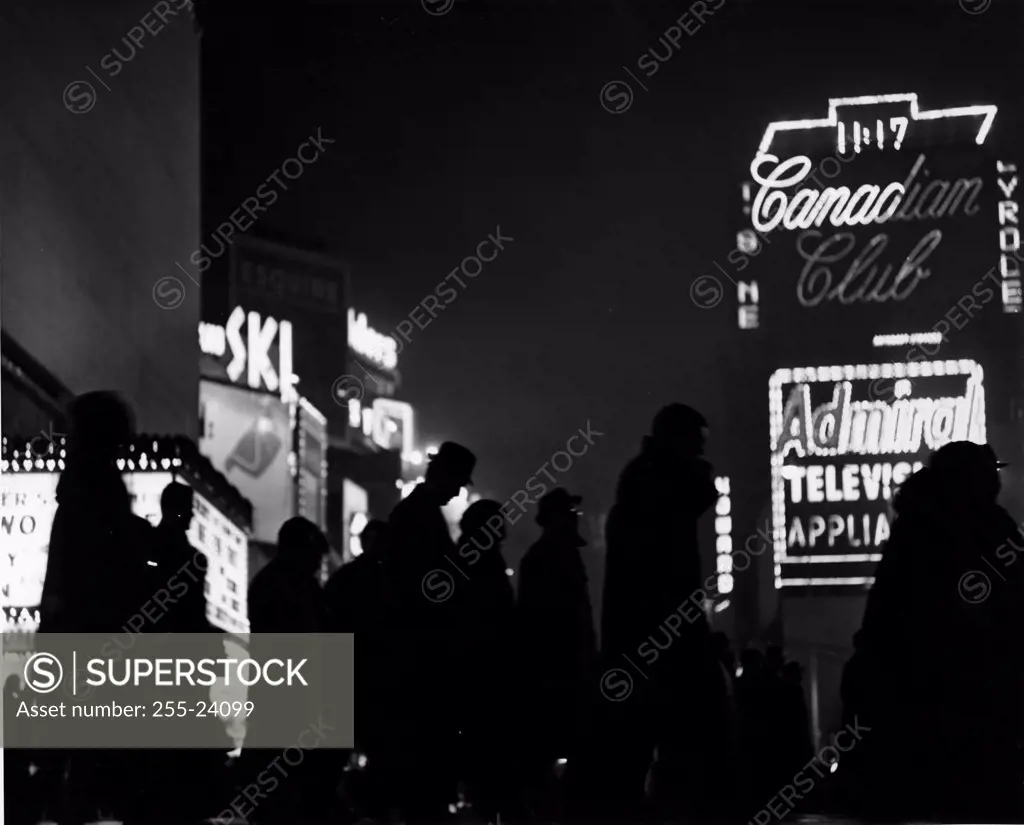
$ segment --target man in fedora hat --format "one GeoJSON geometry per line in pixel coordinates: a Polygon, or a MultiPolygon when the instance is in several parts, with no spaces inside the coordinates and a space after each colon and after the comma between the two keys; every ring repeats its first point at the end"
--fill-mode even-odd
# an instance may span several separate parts
{"type": "Polygon", "coordinates": [[[458,495],[462,488],[471,484],[477,457],[469,450],[454,442],[444,442],[430,460],[423,480],[392,512],[388,523],[390,567],[404,612],[434,616],[439,612],[426,609],[444,600],[434,600],[423,592],[423,578],[434,568],[446,568],[451,564],[444,559],[454,555],[455,547],[441,508],[458,495]]]}
{"type": "Polygon", "coordinates": [[[455,639],[453,600],[448,600],[472,572],[459,557],[441,508],[470,483],[477,458],[470,450],[454,442],[444,442],[428,464],[424,479],[392,512],[389,520],[386,569],[395,604],[388,630],[393,659],[388,665],[392,686],[387,702],[391,705],[387,772],[396,803],[407,819],[443,819],[455,792],[456,775],[450,733],[455,699],[452,675],[445,666],[455,639]]]}

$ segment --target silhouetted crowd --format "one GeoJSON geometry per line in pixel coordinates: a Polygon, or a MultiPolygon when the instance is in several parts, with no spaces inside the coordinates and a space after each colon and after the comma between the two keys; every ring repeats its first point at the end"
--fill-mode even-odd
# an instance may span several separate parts
{"type": "MultiPolygon", "coordinates": [[[[16,809],[26,822],[42,816],[85,822],[104,812],[142,820],[194,821],[217,812],[225,820],[435,822],[467,816],[479,821],[624,821],[752,816],[788,787],[793,810],[812,810],[823,805],[820,786],[838,766],[825,763],[808,788],[799,778],[816,759],[800,663],[787,662],[781,647],[742,650],[738,663],[726,636],[711,631],[702,591],[696,522],[717,500],[711,466],[703,456],[708,422],[694,409],[675,403],[659,412],[637,455],[622,472],[609,518],[600,647],[596,636],[578,522],[581,499],[560,488],[547,491],[535,505],[540,535],[521,562],[515,591],[502,552],[509,525],[499,502],[479,499],[466,509],[455,541],[440,509],[471,483],[477,458],[466,447],[446,441],[431,459],[424,479],[384,521],[370,521],[361,535],[363,552],[321,586],[318,575],[329,544],[318,528],[303,518],[290,519],[280,529],[277,556],[251,580],[248,605],[252,633],[356,633],[356,749],[312,756],[246,813],[231,802],[275,753],[244,748],[228,772],[220,753],[91,751],[44,755],[34,803],[23,793],[16,809]]],[[[980,604],[961,599],[957,579],[1006,542],[1022,540],[1012,519],[997,505],[998,465],[990,449],[960,441],[938,451],[929,466],[907,481],[894,503],[897,516],[842,685],[846,720],[869,733],[842,761],[843,806],[880,814],[984,810],[1004,818],[1016,810],[1020,733],[1019,589],[1014,580],[980,604]]],[[[190,488],[172,484],[162,497],[163,521],[156,529],[135,516],[113,457],[132,432],[131,412],[111,394],[92,393],[75,401],[67,467],[61,478],[41,614],[41,632],[118,632],[168,573],[194,556],[187,537],[191,513],[190,488]]],[[[210,632],[201,585],[161,620],[160,632],[210,632]]],[[[21,771],[37,755],[7,752],[8,764],[21,771]]]]}

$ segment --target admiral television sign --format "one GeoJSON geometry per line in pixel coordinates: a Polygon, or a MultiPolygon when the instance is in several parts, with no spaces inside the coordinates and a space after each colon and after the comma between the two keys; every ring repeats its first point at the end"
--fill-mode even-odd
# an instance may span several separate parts
{"type": "Polygon", "coordinates": [[[891,504],[895,491],[904,480],[923,466],[929,454],[950,441],[986,442],[984,371],[974,360],[840,366],[777,370],[770,378],[772,516],[776,587],[839,586],[867,587],[873,583],[873,571],[890,534],[891,504]]]}

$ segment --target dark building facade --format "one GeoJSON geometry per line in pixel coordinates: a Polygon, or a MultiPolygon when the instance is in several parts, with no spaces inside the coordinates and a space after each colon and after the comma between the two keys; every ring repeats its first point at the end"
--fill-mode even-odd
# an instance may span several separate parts
{"type": "Polygon", "coordinates": [[[5,118],[0,128],[0,237],[5,369],[3,429],[30,431],[49,422],[20,420],[29,412],[14,398],[25,385],[14,376],[34,372],[34,361],[72,393],[104,388],[118,390],[134,404],[142,430],[196,436],[196,327],[199,317],[199,286],[175,265],[197,247],[199,239],[199,37],[191,11],[185,3],[172,2],[161,18],[150,3],[122,0],[89,6],[54,0],[35,4],[7,4],[0,11],[0,63],[5,77],[20,78],[0,91],[5,118]]]}

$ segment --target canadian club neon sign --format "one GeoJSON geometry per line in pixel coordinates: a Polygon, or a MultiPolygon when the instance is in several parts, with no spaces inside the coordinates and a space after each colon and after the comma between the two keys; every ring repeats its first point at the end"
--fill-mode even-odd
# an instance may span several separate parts
{"type": "Polygon", "coordinates": [[[983,369],[971,360],[779,370],[771,377],[770,386],[773,523],[776,587],[868,585],[890,530],[890,503],[899,485],[922,466],[930,452],[954,440],[986,441],[983,369]]]}
{"type": "Polygon", "coordinates": [[[824,226],[826,220],[833,227],[880,224],[895,220],[952,218],[961,213],[972,217],[979,209],[976,202],[984,184],[980,177],[960,178],[954,181],[935,179],[926,184],[918,179],[926,157],[920,153],[904,182],[892,182],[884,186],[862,185],[854,191],[845,186],[818,189],[801,188],[791,200],[783,190],[799,185],[808,179],[813,165],[809,157],[797,156],[782,162],[773,155],[759,155],[751,165],[751,175],[761,187],[753,201],[752,217],[755,228],[766,233],[781,224],[785,229],[807,229],[824,226]],[[761,170],[766,163],[775,163],[775,167],[765,176],[761,170]]]}
{"type": "Polygon", "coordinates": [[[814,308],[831,302],[840,304],[902,302],[933,274],[926,264],[943,242],[943,234],[955,221],[978,216],[984,183],[980,176],[942,178],[931,174],[925,153],[908,154],[906,164],[896,178],[854,186],[826,185],[820,178],[834,179],[842,166],[870,150],[900,157],[907,153],[900,151],[922,122],[959,118],[974,126],[974,142],[981,146],[990,131],[998,107],[986,105],[922,111],[915,93],[831,99],[826,118],[776,122],[768,125],[749,170],[757,190],[749,206],[750,221],[758,234],[782,230],[798,232],[796,246],[803,263],[797,282],[797,299],[803,307],[814,308]],[[833,132],[837,152],[816,166],[805,153],[787,157],[772,152],[781,135],[826,130],[833,132]],[[926,222],[921,236],[912,243],[891,244],[890,226],[926,222]],[[876,233],[866,237],[853,230],[870,226],[876,233]],[[881,259],[894,253],[898,258],[888,263],[881,259]]]}

